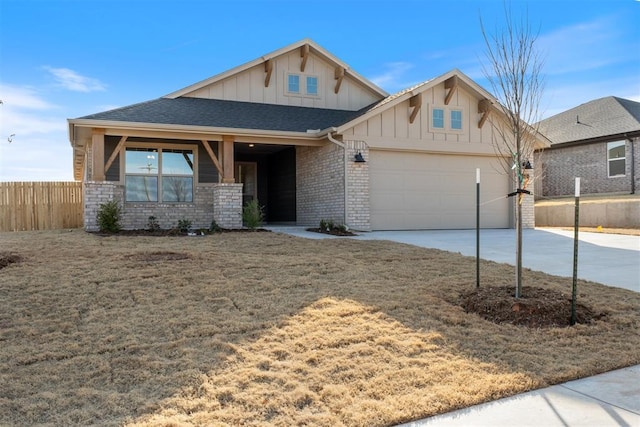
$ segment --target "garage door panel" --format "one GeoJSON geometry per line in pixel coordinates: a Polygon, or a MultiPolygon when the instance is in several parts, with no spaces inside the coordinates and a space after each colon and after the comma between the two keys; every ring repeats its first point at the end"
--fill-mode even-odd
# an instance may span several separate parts
{"type": "Polygon", "coordinates": [[[372,150],[370,154],[370,201],[372,230],[395,229],[432,229],[475,228],[475,208],[476,198],[475,171],[479,166],[482,176],[481,203],[494,200],[481,208],[481,226],[485,228],[505,228],[509,226],[509,209],[508,200],[504,197],[509,191],[509,178],[498,172],[499,166],[496,159],[487,157],[443,155],[412,153],[385,152],[372,150]]]}

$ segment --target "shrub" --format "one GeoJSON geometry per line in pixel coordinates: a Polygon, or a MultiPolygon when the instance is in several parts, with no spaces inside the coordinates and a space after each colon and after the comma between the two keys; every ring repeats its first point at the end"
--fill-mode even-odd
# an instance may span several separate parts
{"type": "Polygon", "coordinates": [[[149,231],[156,231],[160,229],[160,227],[156,217],[154,216],[149,216],[148,218],[148,222],[147,227],[149,231]]]}
{"type": "Polygon", "coordinates": [[[212,220],[209,230],[211,233],[220,232],[222,229],[216,222],[215,220],[212,220]]]}
{"type": "Polygon", "coordinates": [[[243,209],[242,216],[244,225],[249,228],[253,230],[260,226],[264,219],[263,207],[259,205],[257,200],[253,200],[246,203],[243,209]]]}
{"type": "Polygon", "coordinates": [[[100,204],[97,215],[97,219],[99,230],[103,232],[115,233],[121,230],[120,222],[121,218],[121,207],[117,200],[110,200],[110,201],[100,204]]]}
{"type": "Polygon", "coordinates": [[[182,232],[189,232],[190,229],[192,225],[192,221],[184,218],[177,221],[177,228],[182,232]]]}

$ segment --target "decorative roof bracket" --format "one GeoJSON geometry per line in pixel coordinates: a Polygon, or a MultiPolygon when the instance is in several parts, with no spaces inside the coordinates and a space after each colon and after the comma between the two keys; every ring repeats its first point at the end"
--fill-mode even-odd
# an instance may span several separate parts
{"type": "Polygon", "coordinates": [[[336,67],[335,69],[335,73],[334,77],[336,81],[337,79],[336,85],[334,91],[335,94],[338,94],[342,81],[344,78],[345,72],[345,68],[341,67],[336,67]]]}
{"type": "Polygon", "coordinates": [[[411,123],[413,123],[417,115],[421,108],[422,102],[422,93],[419,93],[410,98],[409,103],[410,108],[412,107],[413,109],[410,116],[409,121],[411,123]]]}
{"type": "Polygon", "coordinates": [[[265,81],[265,87],[268,87],[269,85],[270,80],[273,68],[273,63],[271,59],[267,59],[264,64],[265,64],[265,74],[266,72],[265,81]]]}
{"type": "Polygon", "coordinates": [[[449,89],[444,101],[445,105],[448,105],[458,87],[458,78],[457,76],[453,76],[451,77],[445,81],[445,89],[449,89]]]}
{"type": "Polygon", "coordinates": [[[310,49],[308,44],[304,44],[306,45],[301,46],[300,55],[302,59],[300,70],[302,72],[304,72],[309,54],[310,49]]]}
{"type": "Polygon", "coordinates": [[[478,103],[478,113],[482,113],[483,115],[478,123],[478,128],[482,128],[486,120],[487,120],[491,110],[491,102],[487,99],[486,98],[481,100],[478,103]]]}

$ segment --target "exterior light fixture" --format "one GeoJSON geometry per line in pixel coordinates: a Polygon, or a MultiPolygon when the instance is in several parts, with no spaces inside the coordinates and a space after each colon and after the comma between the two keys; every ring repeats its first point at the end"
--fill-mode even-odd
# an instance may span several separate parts
{"type": "Polygon", "coordinates": [[[523,165],[524,169],[529,170],[533,169],[533,168],[530,162],[528,160],[524,162],[523,161],[523,165]]]}
{"type": "Polygon", "coordinates": [[[359,153],[355,154],[354,162],[359,163],[363,163],[367,161],[363,158],[363,157],[361,153],[362,152],[357,152],[359,153]]]}

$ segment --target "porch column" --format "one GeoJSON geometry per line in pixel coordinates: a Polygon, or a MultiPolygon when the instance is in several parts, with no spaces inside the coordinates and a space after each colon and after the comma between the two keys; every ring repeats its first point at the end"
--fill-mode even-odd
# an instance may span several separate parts
{"type": "Polygon", "coordinates": [[[105,181],[105,167],[104,150],[105,130],[103,129],[94,128],[92,131],[92,174],[91,181],[105,181]]]}
{"type": "Polygon", "coordinates": [[[223,138],[223,172],[222,183],[235,183],[234,170],[235,170],[234,163],[234,147],[235,137],[232,135],[224,135],[223,138]]]}
{"type": "Polygon", "coordinates": [[[213,218],[219,227],[227,229],[237,229],[242,228],[242,184],[228,183],[219,183],[213,185],[213,218]]]}

